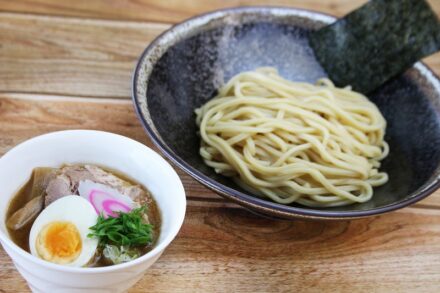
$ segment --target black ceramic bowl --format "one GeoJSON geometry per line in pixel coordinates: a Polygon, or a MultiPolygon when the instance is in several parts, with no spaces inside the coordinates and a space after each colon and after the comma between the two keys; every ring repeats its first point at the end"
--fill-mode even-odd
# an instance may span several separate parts
{"type": "Polygon", "coordinates": [[[383,170],[389,174],[390,181],[385,185],[375,189],[373,199],[369,202],[342,207],[317,209],[293,204],[288,206],[255,197],[242,190],[227,178],[217,174],[204,164],[199,154],[200,139],[197,135],[194,110],[214,96],[218,87],[237,73],[263,66],[275,66],[284,77],[293,80],[312,82],[326,75],[315,59],[307,40],[308,33],[334,21],[334,17],[303,10],[268,7],[249,7],[223,10],[196,17],[175,26],[158,37],[143,53],[137,65],[133,81],[133,99],[138,116],[153,141],[169,159],[197,180],[221,195],[251,210],[275,217],[289,219],[300,217],[334,219],[363,217],[398,209],[413,203],[427,196],[439,187],[440,161],[440,82],[423,63],[418,63],[408,71],[390,81],[368,97],[378,106],[388,122],[386,139],[390,145],[391,153],[383,162],[383,170]]]}

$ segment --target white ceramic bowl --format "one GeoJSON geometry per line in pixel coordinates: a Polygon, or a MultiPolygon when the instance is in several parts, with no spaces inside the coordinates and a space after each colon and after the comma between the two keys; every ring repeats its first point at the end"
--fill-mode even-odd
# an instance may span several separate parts
{"type": "Polygon", "coordinates": [[[183,222],[186,206],[186,201],[184,189],[180,179],[173,169],[163,158],[146,146],[131,139],[115,134],[98,131],[82,130],[71,130],[51,133],[33,138],[17,146],[11,150],[0,159],[0,242],[13,261],[18,270],[28,283],[33,292],[49,292],[66,293],[85,292],[89,293],[120,292],[125,291],[135,284],[143,275],[146,269],[155,262],[177,234],[183,222]],[[56,167],[65,164],[88,163],[101,165],[120,171],[144,185],[151,191],[161,212],[162,220],[161,232],[158,242],[152,251],[133,261],[126,263],[107,267],[93,268],[76,268],[63,266],[50,263],[33,256],[16,245],[10,240],[5,225],[5,216],[10,200],[23,184],[30,178],[32,169],[39,166],[56,167]]]}

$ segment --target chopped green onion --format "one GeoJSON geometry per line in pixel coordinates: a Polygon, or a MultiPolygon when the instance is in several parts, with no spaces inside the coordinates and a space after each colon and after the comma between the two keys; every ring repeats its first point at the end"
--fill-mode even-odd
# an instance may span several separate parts
{"type": "Polygon", "coordinates": [[[101,214],[98,218],[97,224],[89,228],[92,232],[88,234],[89,239],[95,237],[99,238],[99,244],[101,247],[107,245],[107,244],[119,246],[143,246],[152,244],[153,234],[153,226],[150,224],[146,224],[143,219],[143,214],[147,208],[145,206],[131,210],[129,213],[118,212],[118,217],[111,217],[106,218],[101,214]]]}

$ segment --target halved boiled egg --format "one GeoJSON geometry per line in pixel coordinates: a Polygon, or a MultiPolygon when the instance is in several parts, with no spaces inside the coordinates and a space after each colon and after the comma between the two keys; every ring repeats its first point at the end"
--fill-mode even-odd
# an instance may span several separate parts
{"type": "Polygon", "coordinates": [[[90,262],[94,256],[98,245],[98,239],[86,237],[90,232],[89,228],[96,224],[98,216],[93,206],[85,199],[76,195],[70,195],[61,198],[55,201],[45,208],[36,219],[30,231],[29,244],[32,255],[53,263],[78,267],[84,266],[90,262]]]}

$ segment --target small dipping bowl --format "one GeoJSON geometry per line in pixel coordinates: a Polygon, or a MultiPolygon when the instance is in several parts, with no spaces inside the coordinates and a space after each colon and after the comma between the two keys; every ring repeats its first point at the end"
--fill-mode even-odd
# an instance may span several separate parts
{"type": "Polygon", "coordinates": [[[27,282],[32,291],[44,293],[52,292],[61,293],[74,293],[78,292],[97,293],[124,292],[141,279],[144,273],[160,256],[177,234],[183,222],[186,208],[186,198],[182,183],[175,171],[160,155],[144,145],[126,137],[106,132],[86,130],[72,130],[51,133],[36,137],[22,143],[12,149],[0,159],[0,185],[1,189],[0,200],[0,242],[13,261],[17,269],[27,282]],[[153,249],[144,255],[130,262],[106,267],[86,268],[71,267],[54,264],[40,259],[23,250],[10,239],[5,224],[7,210],[10,201],[16,193],[29,179],[34,168],[39,167],[59,167],[64,164],[86,164],[94,164],[116,170],[142,184],[150,191],[156,201],[161,214],[161,230],[159,238],[153,249]]]}

